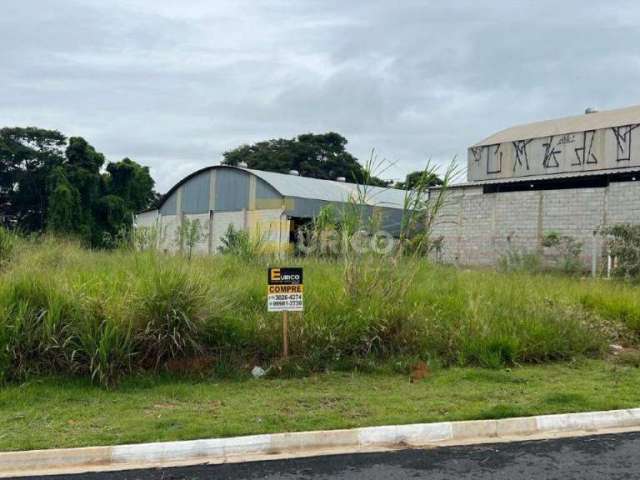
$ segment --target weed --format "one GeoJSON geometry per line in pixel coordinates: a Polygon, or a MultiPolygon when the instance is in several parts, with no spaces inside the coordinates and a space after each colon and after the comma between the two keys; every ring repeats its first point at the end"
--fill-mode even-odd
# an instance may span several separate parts
{"type": "MultiPolygon", "coordinates": [[[[167,362],[177,365],[201,356],[215,359],[207,370],[227,377],[244,376],[255,364],[267,369],[280,357],[281,325],[279,316],[266,313],[265,274],[269,259],[223,255],[191,259],[132,250],[106,252],[83,250],[77,243],[46,238],[21,244],[9,268],[0,274],[0,377],[9,380],[42,373],[81,375],[110,387],[129,374],[143,370],[161,371],[167,362]]],[[[300,258],[295,262],[305,268],[305,313],[290,315],[290,345],[293,363],[282,370],[284,375],[305,375],[329,369],[370,370],[381,364],[406,366],[409,358],[445,366],[477,365],[498,369],[506,366],[603,356],[608,345],[613,341],[632,346],[637,343],[640,321],[638,287],[616,283],[520,273],[499,273],[486,270],[460,270],[408,256],[386,258],[364,254],[351,257],[347,266],[344,261],[316,258],[300,258]]]]}

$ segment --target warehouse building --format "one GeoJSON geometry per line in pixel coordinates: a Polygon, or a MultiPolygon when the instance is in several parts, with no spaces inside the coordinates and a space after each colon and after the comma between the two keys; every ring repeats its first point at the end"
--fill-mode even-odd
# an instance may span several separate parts
{"type": "Polygon", "coordinates": [[[599,261],[603,254],[603,238],[596,233],[606,226],[622,223],[640,224],[640,127],[640,106],[600,112],[589,109],[582,115],[517,126],[499,132],[468,148],[467,182],[450,189],[447,203],[441,214],[433,234],[443,239],[443,255],[446,260],[463,264],[494,265],[506,252],[516,249],[522,252],[543,252],[543,237],[552,231],[583,243],[582,258],[586,266],[599,261]]]}
{"type": "Polygon", "coordinates": [[[198,220],[203,232],[193,251],[202,254],[212,254],[217,252],[223,237],[231,224],[236,229],[249,232],[254,238],[258,236],[271,251],[282,253],[291,251],[297,229],[311,221],[327,205],[334,205],[339,208],[349,202],[357,204],[364,215],[376,215],[380,220],[382,228],[392,233],[397,233],[401,222],[405,194],[403,190],[358,185],[345,182],[343,178],[332,181],[299,176],[296,171],[286,174],[219,165],[208,167],[195,172],[177,183],[164,197],[158,209],[140,213],[136,217],[136,227],[152,228],[159,232],[156,245],[162,250],[172,252],[182,248],[177,238],[180,227],[187,220],[198,220]]]}

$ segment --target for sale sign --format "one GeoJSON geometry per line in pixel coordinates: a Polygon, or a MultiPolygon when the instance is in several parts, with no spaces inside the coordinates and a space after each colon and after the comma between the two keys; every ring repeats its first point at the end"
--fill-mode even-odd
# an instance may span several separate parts
{"type": "Polygon", "coordinates": [[[268,285],[267,296],[268,300],[267,304],[269,312],[288,311],[303,311],[303,269],[291,267],[268,268],[268,285]]]}

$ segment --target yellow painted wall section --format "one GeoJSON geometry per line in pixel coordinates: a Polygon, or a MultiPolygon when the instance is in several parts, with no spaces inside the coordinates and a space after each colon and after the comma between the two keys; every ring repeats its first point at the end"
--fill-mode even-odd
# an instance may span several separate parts
{"type": "Polygon", "coordinates": [[[286,253],[289,249],[289,236],[290,222],[283,213],[283,209],[279,209],[259,210],[247,211],[247,227],[252,238],[261,238],[266,250],[275,253],[286,253]]]}

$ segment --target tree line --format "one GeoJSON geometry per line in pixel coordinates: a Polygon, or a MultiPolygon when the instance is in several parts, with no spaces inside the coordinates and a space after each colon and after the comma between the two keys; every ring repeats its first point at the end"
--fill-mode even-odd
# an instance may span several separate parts
{"type": "MultiPolygon", "coordinates": [[[[89,246],[103,248],[114,246],[132,227],[134,214],[158,204],[160,197],[154,190],[154,182],[147,168],[128,158],[115,162],[109,161],[82,137],[67,137],[58,131],[31,127],[8,127],[0,129],[0,223],[28,234],[48,231],[76,236],[89,246]]],[[[236,166],[244,164],[253,169],[286,173],[295,169],[303,176],[332,180],[342,177],[349,182],[396,188],[411,189],[425,176],[423,171],[410,173],[403,182],[392,182],[374,176],[346,149],[347,139],[338,133],[330,132],[322,134],[305,134],[289,139],[278,138],[240,146],[223,153],[223,164],[236,166]]],[[[436,185],[443,182],[434,174],[428,183],[436,185]]]]}
{"type": "Polygon", "coordinates": [[[82,137],[65,137],[61,132],[33,127],[0,128],[0,219],[6,225],[28,234],[48,231],[76,236],[88,245],[95,247],[110,247],[131,227],[134,214],[151,206],[155,199],[154,182],[147,168],[128,158],[111,163],[82,137]]]}
{"type": "MultiPolygon", "coordinates": [[[[365,182],[369,185],[404,189],[414,188],[419,181],[424,181],[425,172],[422,170],[413,172],[407,175],[405,180],[396,182],[379,178],[372,174],[378,172],[368,172],[358,159],[346,150],[347,139],[335,131],[322,134],[306,133],[290,139],[279,138],[240,146],[224,153],[223,164],[236,166],[245,163],[251,169],[288,173],[293,169],[303,176],[331,180],[343,177],[347,182],[356,183],[365,182]]],[[[442,180],[434,174],[430,174],[429,185],[442,185],[442,180]]]]}

